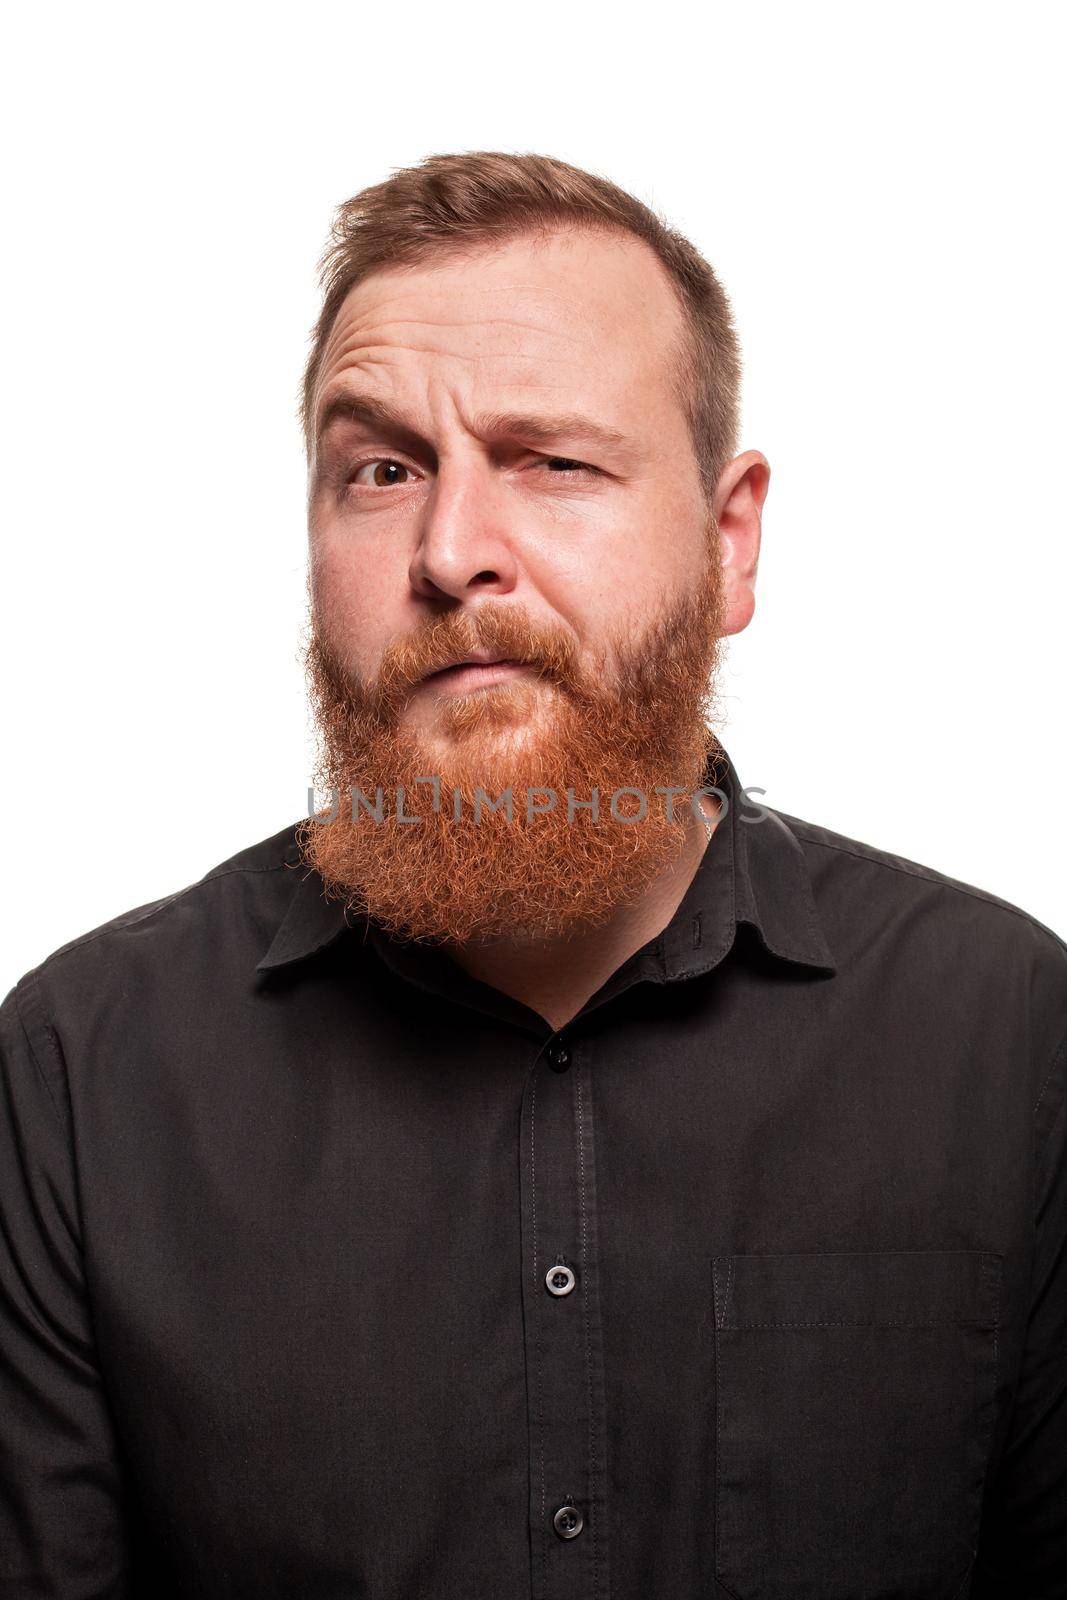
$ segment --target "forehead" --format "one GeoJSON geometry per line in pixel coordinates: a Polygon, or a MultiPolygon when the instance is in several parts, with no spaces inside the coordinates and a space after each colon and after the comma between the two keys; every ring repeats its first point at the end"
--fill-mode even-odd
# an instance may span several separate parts
{"type": "Polygon", "coordinates": [[[684,331],[684,316],[668,273],[652,250],[636,237],[597,230],[568,229],[518,238],[407,268],[376,272],[355,287],[343,302],[325,346],[316,389],[316,419],[329,399],[367,377],[389,397],[439,378],[472,399],[499,401],[508,390],[513,400],[584,401],[623,413],[671,402],[674,355],[684,331]]]}

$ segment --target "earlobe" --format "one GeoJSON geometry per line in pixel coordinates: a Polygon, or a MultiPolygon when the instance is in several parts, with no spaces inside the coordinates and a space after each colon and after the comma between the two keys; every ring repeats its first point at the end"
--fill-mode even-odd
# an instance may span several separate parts
{"type": "Polygon", "coordinates": [[[736,634],[750,623],[755,607],[755,585],[761,541],[761,513],[769,486],[770,466],[762,452],[752,450],[743,453],[730,462],[724,470],[717,489],[716,502],[726,599],[724,634],[736,634]]]}
{"type": "Polygon", "coordinates": [[[741,587],[728,584],[724,623],[722,631],[725,636],[731,636],[740,633],[751,622],[755,609],[755,600],[754,589],[750,586],[741,587]]]}

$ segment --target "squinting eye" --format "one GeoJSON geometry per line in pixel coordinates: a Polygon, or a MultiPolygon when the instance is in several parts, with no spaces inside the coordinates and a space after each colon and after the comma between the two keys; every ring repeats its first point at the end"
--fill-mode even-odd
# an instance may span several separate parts
{"type": "Polygon", "coordinates": [[[578,471],[593,472],[597,469],[588,466],[584,463],[570,458],[556,457],[545,458],[545,464],[549,469],[568,473],[578,471]]]}
{"type": "Polygon", "coordinates": [[[390,474],[402,473],[410,477],[410,471],[404,464],[389,458],[382,458],[362,463],[349,479],[349,483],[357,483],[361,486],[388,487],[400,485],[407,481],[407,477],[401,479],[390,474]],[[362,479],[361,474],[372,468],[371,480],[362,479]]]}

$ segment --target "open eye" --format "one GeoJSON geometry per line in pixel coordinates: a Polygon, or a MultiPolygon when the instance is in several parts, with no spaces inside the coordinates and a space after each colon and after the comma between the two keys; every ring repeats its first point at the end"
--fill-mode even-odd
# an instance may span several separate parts
{"type": "Polygon", "coordinates": [[[411,471],[404,464],[391,458],[379,458],[361,463],[348,478],[348,483],[379,488],[385,488],[403,485],[411,479],[411,471]],[[370,477],[363,476],[369,472],[370,477]]]}

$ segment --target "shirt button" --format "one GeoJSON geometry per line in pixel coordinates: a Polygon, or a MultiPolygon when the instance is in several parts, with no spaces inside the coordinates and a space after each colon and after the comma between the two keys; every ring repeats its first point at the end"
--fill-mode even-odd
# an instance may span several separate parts
{"type": "Polygon", "coordinates": [[[579,1510],[573,1505],[568,1503],[560,1507],[555,1513],[553,1519],[553,1526],[559,1537],[563,1539],[571,1539],[580,1534],[584,1526],[584,1520],[579,1510]]]}
{"type": "Polygon", "coordinates": [[[545,1280],[548,1291],[553,1295],[559,1297],[567,1295],[575,1288],[576,1279],[574,1273],[568,1266],[557,1264],[549,1269],[545,1280]]]}
{"type": "Polygon", "coordinates": [[[570,1054],[569,1050],[562,1040],[557,1039],[552,1041],[548,1047],[547,1054],[548,1061],[553,1070],[560,1073],[566,1070],[570,1063],[570,1054]]]}

